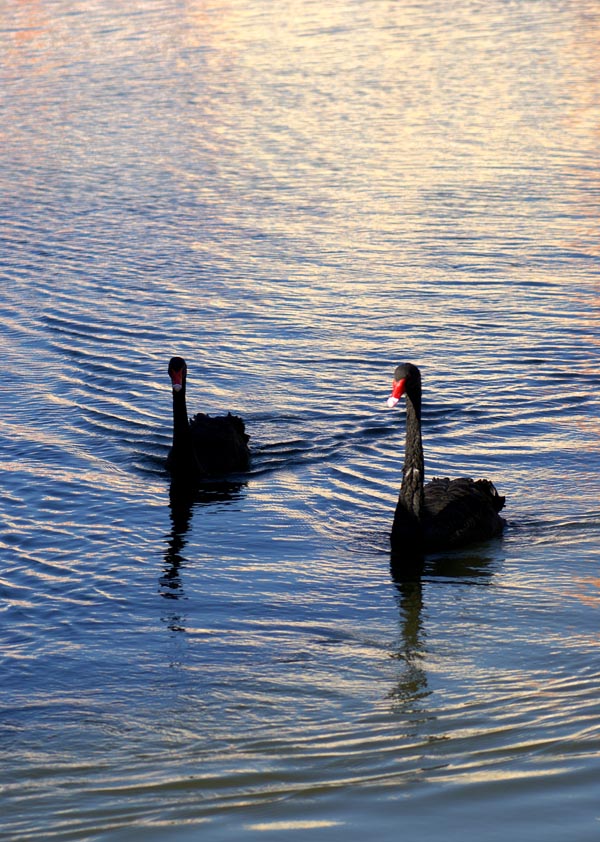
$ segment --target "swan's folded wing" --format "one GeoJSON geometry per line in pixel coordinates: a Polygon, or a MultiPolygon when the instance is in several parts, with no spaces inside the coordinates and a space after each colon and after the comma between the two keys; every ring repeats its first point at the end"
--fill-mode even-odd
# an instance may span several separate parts
{"type": "Polygon", "coordinates": [[[195,457],[201,471],[207,475],[215,475],[247,470],[249,463],[248,436],[245,432],[245,428],[243,420],[237,416],[232,415],[212,417],[202,413],[194,416],[190,423],[190,429],[195,457]]]}
{"type": "Polygon", "coordinates": [[[482,541],[501,533],[505,521],[498,514],[504,503],[504,499],[497,492],[492,483],[486,480],[473,481],[469,478],[460,478],[452,480],[436,478],[426,485],[424,490],[425,506],[425,527],[427,544],[432,548],[449,548],[473,542],[482,541]]]}

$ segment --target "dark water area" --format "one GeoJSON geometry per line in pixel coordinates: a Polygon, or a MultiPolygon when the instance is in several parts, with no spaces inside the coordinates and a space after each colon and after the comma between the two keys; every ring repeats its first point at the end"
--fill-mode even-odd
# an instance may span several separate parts
{"type": "Polygon", "coordinates": [[[599,298],[600,14],[594,2],[339,2],[131,2],[0,2],[0,338],[4,368],[0,399],[0,653],[0,830],[7,840],[238,839],[364,840],[367,836],[460,840],[470,831],[481,840],[597,840],[600,829],[597,782],[600,771],[600,504],[599,298]],[[423,428],[427,476],[487,476],[507,498],[503,538],[429,558],[418,580],[399,581],[390,566],[389,531],[402,473],[404,413],[385,408],[394,367],[405,359],[420,365],[424,385],[423,428]],[[206,483],[192,495],[174,492],[165,465],[173,428],[167,362],[174,353],[187,358],[189,411],[235,412],[245,419],[253,454],[249,472],[206,483]]]}

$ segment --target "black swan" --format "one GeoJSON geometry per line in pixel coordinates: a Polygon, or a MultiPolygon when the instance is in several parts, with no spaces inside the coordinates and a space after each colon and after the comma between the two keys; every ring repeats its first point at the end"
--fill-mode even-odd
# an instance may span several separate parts
{"type": "Polygon", "coordinates": [[[391,533],[392,552],[407,555],[452,548],[488,539],[502,532],[506,521],[499,515],[506,499],[499,495],[492,483],[485,479],[473,480],[469,478],[436,478],[424,485],[424,463],[421,430],[421,375],[418,367],[406,362],[395,369],[391,395],[387,402],[389,407],[395,406],[404,394],[406,398],[406,438],[403,477],[391,533]]]}
{"type": "Polygon", "coordinates": [[[172,382],[173,398],[173,442],[167,460],[167,466],[173,476],[193,481],[209,477],[244,471],[249,467],[250,455],[248,445],[249,436],[245,432],[245,425],[241,418],[230,413],[225,416],[211,417],[202,413],[196,414],[192,419],[188,418],[186,399],[187,366],[184,359],[176,356],[169,361],[168,372],[172,382]]]}

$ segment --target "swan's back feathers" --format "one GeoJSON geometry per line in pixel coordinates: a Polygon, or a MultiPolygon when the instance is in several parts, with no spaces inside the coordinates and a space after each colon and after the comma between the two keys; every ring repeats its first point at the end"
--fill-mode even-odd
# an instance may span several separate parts
{"type": "Polygon", "coordinates": [[[199,474],[208,476],[248,470],[249,462],[249,450],[248,445],[249,437],[245,432],[245,425],[241,418],[230,413],[225,416],[212,417],[203,413],[198,413],[190,421],[190,432],[192,439],[194,456],[196,463],[195,469],[199,474]]]}
{"type": "Polygon", "coordinates": [[[468,543],[486,540],[501,533],[505,520],[498,514],[506,499],[498,494],[493,484],[488,480],[473,480],[469,478],[459,478],[451,480],[447,478],[435,478],[424,487],[424,511],[423,525],[426,545],[429,549],[457,547],[468,543]]]}

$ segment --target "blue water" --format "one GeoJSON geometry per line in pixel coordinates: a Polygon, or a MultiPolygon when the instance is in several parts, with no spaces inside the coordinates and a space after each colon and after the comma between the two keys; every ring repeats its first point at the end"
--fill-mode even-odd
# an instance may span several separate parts
{"type": "Polygon", "coordinates": [[[0,598],[0,830],[9,840],[284,840],[445,839],[597,840],[600,829],[597,783],[600,766],[599,387],[600,15],[595,3],[531,0],[298,3],[229,0],[0,2],[1,390],[0,598]],[[394,366],[405,359],[420,365],[424,383],[424,440],[427,474],[488,476],[506,497],[507,530],[501,540],[429,558],[420,582],[395,582],[387,542],[402,469],[403,413],[385,409],[394,366]],[[171,438],[171,393],[166,364],[174,353],[187,357],[189,411],[236,412],[245,418],[254,457],[248,474],[209,484],[188,500],[172,496],[164,464],[171,438]]]}

